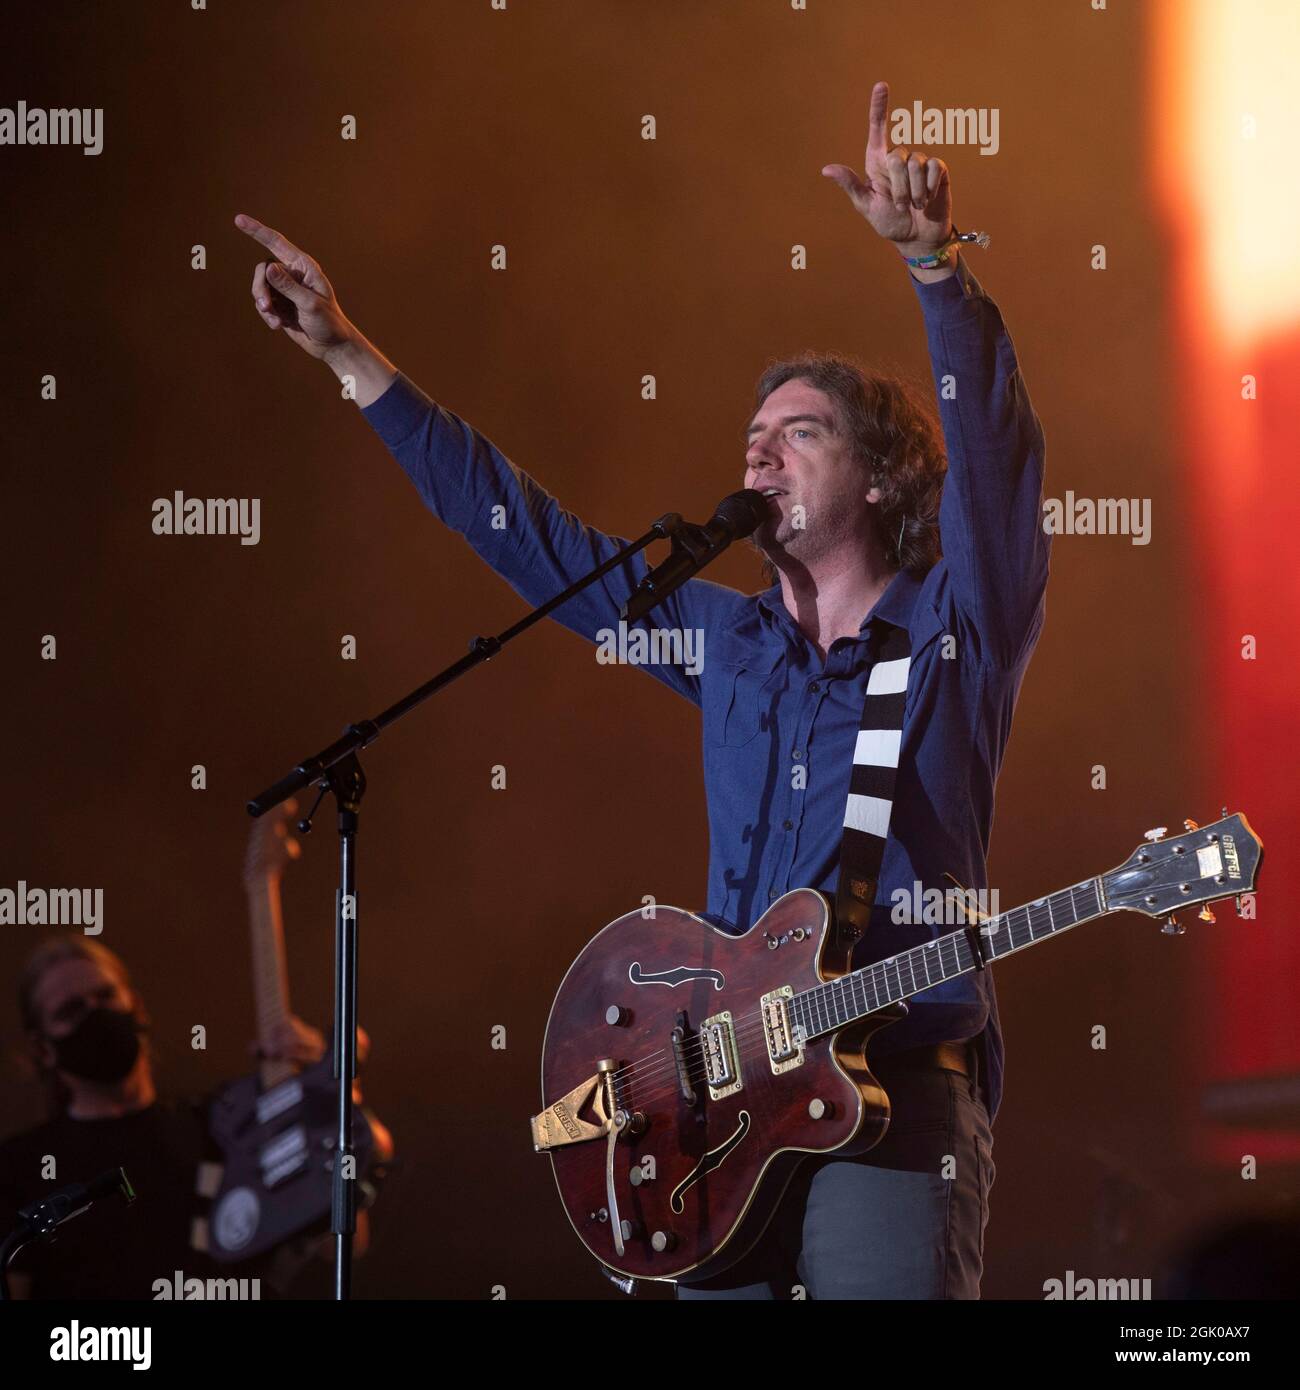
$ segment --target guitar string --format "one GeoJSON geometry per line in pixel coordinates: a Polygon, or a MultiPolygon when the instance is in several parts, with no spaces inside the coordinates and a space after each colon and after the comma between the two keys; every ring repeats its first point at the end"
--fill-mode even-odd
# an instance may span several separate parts
{"type": "MultiPolygon", "coordinates": [[[[669,1055],[669,1049],[661,1049],[613,1073],[616,1084],[629,1094],[630,1088],[673,1076],[677,1070],[677,1060],[669,1055]]],[[[807,1003],[802,1011],[817,1030],[810,1036],[815,1037],[828,1030],[815,1019],[814,1010],[822,1010],[831,1019],[830,1028],[842,1027],[867,1015],[855,1013],[852,1018],[840,1021],[831,1012],[831,1005],[849,1002],[855,1011],[860,1007],[855,996],[857,985],[846,983],[848,976],[836,981],[828,981],[796,998],[804,1001],[819,988],[828,990],[838,985],[838,1002],[833,994],[826,1003],[807,1003]]],[[[705,1043],[700,1033],[696,1032],[683,1039],[680,1052],[688,1082],[707,1078],[707,1068],[703,1066],[705,1043]]],[[[764,1016],[760,1013],[736,1020],[733,1026],[733,1036],[739,1050],[764,1032],[764,1016]]],[[[875,1003],[866,1013],[875,1012],[894,1000],[887,995],[884,1001],[875,1003]]],[[[925,985],[919,985],[911,992],[916,993],[942,981],[930,981],[925,985]]],[[[876,971],[874,967],[864,967],[863,981],[876,971]]],[[[880,982],[889,985],[887,972],[882,969],[880,982]]],[[[881,996],[877,985],[871,989],[877,1001],[881,996]]],[[[865,985],[861,991],[866,999],[865,985]]]]}
{"type": "MultiPolygon", "coordinates": [[[[790,1000],[809,1000],[804,1013],[820,1008],[830,1011],[819,999],[812,999],[820,990],[829,991],[838,990],[841,1004],[847,991],[855,1009],[859,1006],[854,995],[860,986],[865,1000],[868,987],[877,1001],[868,1012],[874,1012],[908,993],[918,993],[954,977],[945,969],[939,980],[930,979],[928,970],[924,971],[925,983],[920,983],[918,965],[923,965],[923,960],[911,961],[907,959],[915,953],[940,948],[940,961],[942,965],[942,945],[952,945],[959,964],[961,959],[958,943],[946,937],[909,950],[885,961],[877,962],[832,981],[826,981],[790,1000]],[[893,995],[889,971],[891,967],[903,994],[893,995]],[[904,960],[913,983],[910,989],[902,980],[904,960]],[[881,999],[881,985],[886,989],[885,999],[881,999]]],[[[668,1049],[663,1048],[619,1069],[614,1073],[615,1079],[631,1079],[646,1066],[667,1055],[668,1049]]],[[[703,1052],[704,1044],[701,1034],[697,1031],[684,1040],[681,1050],[684,1056],[703,1052]]],[[[763,1027],[761,1012],[755,1020],[751,1015],[736,1025],[737,1034],[743,1027],[763,1027]]],[[[832,993],[827,996],[833,1004],[837,997],[832,993]]]]}
{"type": "MultiPolygon", "coordinates": [[[[641,1106],[654,1099],[671,1094],[678,1089],[679,1084],[676,1062],[667,1062],[618,1084],[619,1099],[629,1106],[633,1105],[633,1096],[641,1106]]],[[[738,1026],[735,1031],[736,1050],[739,1060],[764,1059],[769,1055],[763,1033],[763,1025],[761,1015],[756,1021],[738,1026]],[[757,1042],[762,1042],[762,1046],[750,1046],[757,1042]]],[[[683,1070],[686,1083],[707,1082],[708,1072],[701,1057],[687,1064],[683,1070]]],[[[835,1031],[835,1024],[829,1029],[818,1028],[816,1032],[806,1037],[808,1042],[818,1041],[828,1031],[835,1031]]],[[[837,1026],[847,1026],[847,1022],[837,1026]]]]}
{"type": "MultiPolygon", "coordinates": [[[[671,1081],[668,1077],[645,1079],[636,1086],[621,1089],[620,1098],[625,1108],[637,1108],[679,1092],[679,1084],[674,1075],[671,1081]]],[[[767,1056],[766,1046],[737,1046],[737,1053],[741,1061],[757,1060],[767,1056]]],[[[706,1080],[704,1072],[687,1075],[688,1084],[702,1083],[706,1080]]]]}
{"type": "MultiPolygon", "coordinates": [[[[808,1020],[816,1023],[816,1011],[827,1013],[833,1027],[842,1027],[866,1015],[856,1012],[861,1008],[856,996],[860,987],[865,1002],[868,978],[875,977],[870,989],[876,1001],[867,1011],[869,1015],[895,1000],[891,991],[880,1001],[880,985],[891,986],[887,968],[878,969],[874,966],[864,968],[864,973],[853,982],[846,976],[837,981],[829,981],[818,987],[830,991],[827,1001],[808,1001],[802,1010],[808,1020]],[[839,1009],[847,1001],[854,1011],[850,1019],[838,1020],[839,1009]]],[[[668,1056],[668,1049],[661,1049],[613,1073],[615,1081],[626,1087],[645,1082],[661,1074],[667,1075],[676,1069],[676,1060],[668,1056]]],[[[684,1040],[679,1050],[689,1079],[702,1079],[708,1072],[694,1072],[695,1064],[702,1062],[706,1044],[699,1032],[684,1040]]],[[[765,1026],[761,1012],[736,1021],[732,1032],[739,1046],[750,1041],[756,1032],[761,1033],[765,1026]]],[[[914,988],[909,992],[918,993],[942,981],[927,980],[924,985],[917,983],[914,976],[914,988]]],[[[895,969],[899,984],[905,993],[901,969],[895,969]]],[[[803,1001],[816,990],[795,997],[803,1001]]],[[[819,1024],[817,1034],[825,1030],[819,1024]]],[[[946,973],[942,979],[953,978],[946,973]]]]}
{"type": "MultiPolygon", "coordinates": [[[[668,1071],[640,1076],[628,1084],[618,1098],[625,1108],[645,1107],[679,1093],[680,1080],[667,1081],[675,1068],[668,1071]]],[[[1017,943],[1014,933],[1009,933],[1011,944],[1002,954],[1027,947],[1070,926],[1108,914],[1095,912],[1061,927],[1050,921],[1048,930],[1041,935],[1033,934],[1026,940],[1017,943]]],[[[753,1026],[745,1029],[746,1037],[742,1040],[737,1029],[737,1055],[739,1060],[767,1059],[767,1048],[746,1048],[745,1043],[753,1039],[753,1026]]],[[[835,1021],[807,1039],[810,1044],[856,1020],[852,1018],[841,1023],[835,1021]]],[[[707,1082],[707,1074],[688,1070],[687,1082],[707,1082]]],[[[969,972],[974,966],[968,964],[961,973],[969,972]]]]}
{"type": "MultiPolygon", "coordinates": [[[[840,989],[839,1001],[831,993],[830,1004],[843,1003],[845,989],[849,989],[849,1001],[855,1010],[859,1007],[854,996],[855,985],[851,981],[856,977],[862,981],[871,980],[873,994],[879,999],[879,983],[889,987],[888,967],[892,966],[903,990],[901,963],[906,960],[915,986],[916,962],[909,959],[915,954],[938,948],[949,942],[957,952],[962,939],[949,936],[912,948],[898,956],[862,968],[834,981],[828,981],[794,998],[805,999],[821,990],[840,989]]],[[[629,1096],[634,1086],[644,1086],[670,1076],[678,1069],[676,1060],[667,1057],[667,1049],[660,1050],[622,1068],[613,1074],[616,1082],[629,1096]]],[[[1014,949],[1016,929],[1013,912],[1024,911],[1030,939],[1022,944],[1028,945],[1039,939],[1034,929],[1036,911],[1040,919],[1046,914],[1049,935],[1058,930],[1050,904],[1050,898],[1069,894],[1071,912],[1079,911],[1073,897],[1075,889],[1084,885],[1075,885],[1034,903],[1015,909],[990,920],[997,922],[1005,915],[1008,935],[1014,949]]],[[[686,1066],[686,1078],[688,1082],[707,1079],[707,1070],[695,1071],[695,1065],[703,1061],[704,1041],[698,1032],[684,1040],[680,1050],[686,1066]]],[[[739,1052],[753,1038],[755,1031],[765,1027],[760,1013],[756,1016],[747,1016],[735,1025],[734,1035],[739,1052]]],[[[918,993],[954,977],[946,972],[940,981],[929,980],[927,971],[927,984],[916,986],[911,992],[918,993]]],[[[885,1002],[876,1004],[869,1012],[874,1012],[894,1001],[895,996],[887,995],[885,1002]]],[[[843,1027],[865,1015],[856,1015],[843,1023],[832,1020],[831,1027],[843,1027]]],[[[958,973],[963,973],[972,967],[966,964],[958,973]]],[[[808,1007],[826,1007],[818,1002],[808,1007]]],[[[673,1087],[669,1087],[666,1094],[671,1094],[673,1087]]],[[[1085,884],[1092,889],[1093,881],[1085,884]]],[[[646,1095],[642,1092],[642,1104],[646,1095]]]]}
{"type": "MultiPolygon", "coordinates": [[[[827,981],[800,995],[792,998],[790,1002],[807,1000],[819,990],[838,989],[838,1003],[843,1004],[846,994],[855,1011],[860,1007],[855,996],[860,987],[864,998],[869,987],[876,1000],[867,1013],[874,1012],[895,1000],[891,992],[882,1001],[880,986],[890,987],[886,962],[879,962],[835,981],[827,981]],[[866,981],[873,977],[873,982],[868,986],[866,981]]],[[[619,1069],[613,1074],[616,1081],[631,1082],[644,1079],[646,1066],[675,1067],[675,1063],[668,1055],[669,1049],[663,1048],[619,1069]]],[[[691,1063],[702,1060],[705,1044],[698,1030],[682,1040],[681,1052],[683,1059],[691,1063]]],[[[739,1039],[765,1027],[761,1013],[745,1016],[734,1024],[734,1035],[739,1039]]],[[[915,979],[915,970],[911,970],[915,987],[909,992],[917,993],[953,977],[946,974],[938,981],[928,979],[924,985],[915,979]]],[[[813,1011],[820,1009],[830,1015],[830,1008],[819,1000],[804,1004],[803,1012],[814,1022],[813,1011]]],[[[903,984],[901,969],[895,969],[900,987],[907,993],[907,986],[903,984]]],[[[830,1004],[837,1001],[833,993],[829,999],[830,1004]]],[[[846,1026],[849,1019],[834,1026],[846,1026]]],[[[855,1018],[866,1016],[856,1013],[855,1018]]]]}
{"type": "MultiPolygon", "coordinates": [[[[676,1066],[674,1062],[651,1073],[638,1076],[619,1089],[619,1099],[624,1108],[646,1107],[651,1104],[679,1093],[680,1081],[675,1078],[676,1066]]],[[[755,1025],[751,1018],[736,1028],[736,1050],[739,1061],[764,1060],[768,1057],[767,1047],[748,1047],[754,1040],[755,1025]]],[[[809,1037],[808,1042],[816,1041],[858,1019],[852,1019],[839,1023],[833,1017],[829,1026],[818,1025],[818,1032],[809,1037]]],[[[688,1066],[686,1070],[686,1080],[688,1084],[707,1081],[707,1070],[698,1071],[688,1066]]],[[[973,967],[973,962],[964,967],[959,973],[968,973],[973,967]]],[[[757,1028],[763,1028],[761,1013],[757,1020],[757,1028]]],[[[1032,944],[1032,940],[1043,939],[1036,937],[1022,945],[1032,944]]],[[[1009,933],[1014,947],[1014,934],[1009,933]]],[[[824,982],[829,985],[837,982],[824,982]]]]}
{"type": "MultiPolygon", "coordinates": [[[[653,1070],[618,1084],[619,1099],[627,1106],[633,1106],[632,1096],[641,1105],[674,1093],[680,1085],[676,1063],[669,1061],[653,1070]]],[[[757,1021],[739,1025],[735,1031],[737,1057],[742,1061],[768,1057],[768,1049],[762,1038],[763,1022],[760,1014],[757,1021]],[[763,1041],[762,1047],[749,1046],[756,1041],[763,1041]]],[[[683,1069],[686,1084],[707,1082],[707,1067],[691,1062],[683,1069]]],[[[824,1034],[820,1028],[817,1033],[808,1038],[809,1042],[817,1040],[824,1034]]],[[[696,1060],[702,1063],[702,1057],[696,1060]]]]}
{"type": "MultiPolygon", "coordinates": [[[[1069,927],[1105,914],[1097,911],[1103,900],[1095,890],[1096,880],[1091,880],[995,917],[990,921],[1001,922],[1005,917],[1008,945],[1001,956],[1026,947],[1069,927]],[[1073,920],[1062,924],[1056,922],[1050,899],[1067,896],[1073,920]],[[1093,902],[1082,916],[1073,894],[1080,888],[1093,889],[1093,902]],[[1013,913],[1024,911],[1024,923],[1017,925],[1013,913]],[[1017,934],[1025,927],[1029,928],[1025,939],[1017,942],[1017,934]],[[1037,922],[1047,927],[1041,937],[1035,929],[1037,922]]],[[[621,1104],[632,1106],[631,1095],[636,1095],[636,1104],[645,1105],[674,1094],[681,1084],[681,1077],[669,1082],[678,1069],[676,1060],[659,1063],[658,1059],[665,1056],[667,1049],[661,1049],[614,1074],[624,1078],[623,1085],[615,1088],[621,1104]]],[[[832,991],[838,986],[840,994],[838,1002],[832,992],[827,1002],[844,1004],[844,988],[850,989],[849,1000],[855,1011],[859,1006],[853,993],[853,977],[889,985],[888,968],[893,964],[900,988],[904,988],[898,963],[906,958],[909,962],[909,971],[913,971],[912,954],[941,945],[944,940],[952,940],[954,947],[959,947],[962,937],[943,938],[841,977],[821,984],[795,998],[806,999],[822,990],[832,991]],[[876,981],[878,971],[882,981],[876,981]]],[[[764,1027],[762,1012],[738,1020],[733,1030],[738,1060],[767,1056],[768,1048],[749,1048],[756,1031],[764,1027]]],[[[707,1070],[695,1071],[695,1064],[701,1061],[704,1044],[700,1034],[696,1032],[682,1050],[687,1084],[707,1080],[707,1070]],[[688,1052],[701,1054],[688,1062],[684,1055],[688,1052]]],[[[819,1032],[808,1037],[809,1043],[866,1015],[857,1015],[841,1022],[832,1015],[829,1028],[818,1024],[819,1032]]],[[[959,974],[973,969],[974,961],[963,966],[958,953],[959,974]]],[[[989,941],[990,954],[995,961],[1000,957],[994,942],[989,941]]],[[[927,984],[914,989],[912,993],[919,993],[939,982],[927,980],[927,984]]],[[[885,1005],[878,1004],[868,1012],[874,1012],[885,1005]]],[[[953,977],[945,973],[944,980],[953,977]]]]}
{"type": "MultiPolygon", "coordinates": [[[[655,1070],[674,1069],[677,1061],[669,1055],[669,1049],[663,1048],[618,1070],[613,1075],[616,1082],[631,1084],[646,1079],[646,1069],[652,1066],[655,1070]]],[[[733,1035],[738,1043],[748,1041],[757,1033],[761,1033],[765,1027],[763,1016],[761,1012],[754,1015],[746,1015],[733,1022],[733,1035]]],[[[698,1031],[685,1037],[679,1050],[683,1061],[690,1067],[703,1061],[706,1044],[698,1031]]],[[[867,1013],[874,1012],[890,1001],[886,1000],[873,1006],[867,1013]]],[[[860,1007],[850,991],[848,998],[855,1010],[860,1007]]],[[[801,1010],[806,1016],[815,1005],[807,1005],[801,1010]]],[[[845,989],[840,989],[841,1002],[844,1001],[845,989]]],[[[795,999],[803,999],[813,991],[809,991],[795,999]]],[[[801,1026],[796,1018],[794,1026],[801,1026]]],[[[817,1033],[824,1031],[818,1026],[817,1033]]],[[[846,1026],[847,1020],[839,1025],[846,1026]]]]}
{"type": "MultiPolygon", "coordinates": [[[[917,993],[953,978],[947,972],[938,980],[929,979],[928,971],[922,984],[914,966],[909,965],[908,970],[913,982],[910,989],[902,980],[902,970],[892,957],[885,962],[877,962],[832,981],[826,981],[792,998],[789,1002],[810,1000],[819,991],[838,991],[839,1002],[843,1003],[846,992],[855,1009],[859,1007],[854,994],[860,989],[864,999],[869,987],[876,1000],[868,1012],[874,1012],[895,1000],[891,992],[882,1001],[880,985],[892,989],[888,968],[892,964],[900,987],[906,993],[917,993]]],[[[615,1079],[629,1078],[645,1066],[668,1053],[668,1048],[663,1048],[619,1069],[614,1073],[615,1079]]],[[[696,1052],[702,1053],[705,1044],[698,1030],[683,1040],[682,1052],[684,1056],[696,1052]]],[[[734,1025],[737,1033],[743,1028],[763,1027],[763,1020],[760,1012],[757,1016],[748,1015],[734,1025]]],[[[804,1012],[824,1007],[819,1000],[805,1004],[804,1012]]],[[[928,944],[913,950],[931,949],[928,944]]],[[[830,993],[829,998],[833,1001],[836,996],[830,993]]]]}
{"type": "MultiPolygon", "coordinates": [[[[823,982],[793,998],[806,999],[821,990],[852,988],[850,981],[870,979],[873,991],[879,1000],[879,981],[876,977],[878,971],[888,989],[890,985],[889,972],[891,966],[900,986],[907,993],[907,988],[902,981],[902,967],[905,962],[913,981],[913,992],[918,993],[954,977],[945,971],[938,981],[931,980],[926,969],[926,984],[919,984],[917,965],[924,966],[924,952],[939,949],[942,965],[942,947],[949,944],[958,953],[965,936],[950,934],[905,950],[896,955],[860,968],[834,980],[823,982]]],[[[1061,890],[1033,903],[1021,906],[990,919],[990,924],[1004,922],[1014,947],[1017,925],[1013,920],[1015,913],[1024,911],[1030,939],[1023,944],[1028,945],[1040,938],[1034,930],[1034,912],[1041,918],[1045,912],[1050,932],[1058,930],[1049,899],[1069,894],[1072,913],[1079,910],[1072,897],[1077,888],[1094,888],[1095,880],[1061,890]]],[[[619,1069],[614,1076],[625,1076],[646,1062],[662,1054],[666,1049],[661,1050],[619,1069]]],[[[882,1008],[895,998],[891,995],[882,1003],[877,1003],[874,1008],[882,1008]]],[[[690,1036],[698,1041],[700,1037],[698,1032],[690,1036]]],[[[962,973],[971,966],[965,966],[957,973],[962,973]]],[[[991,954],[997,954],[990,942],[991,954]]],[[[1078,920],[1066,925],[1078,925],[1078,920]]]]}
{"type": "MultiPolygon", "coordinates": [[[[643,1106],[678,1093],[680,1084],[675,1061],[670,1060],[648,1073],[643,1073],[616,1087],[621,1104],[626,1108],[643,1106]]],[[[766,1044],[760,1047],[750,1046],[764,1027],[761,1012],[757,1017],[749,1016],[735,1027],[736,1050],[739,1061],[762,1060],[769,1056],[766,1044]]],[[[707,1069],[693,1064],[684,1067],[686,1084],[707,1082],[707,1069]]],[[[807,1038],[811,1043],[863,1016],[839,1024],[833,1018],[829,1026],[816,1025],[818,1031],[807,1038]]]]}
{"type": "MultiPolygon", "coordinates": [[[[1008,946],[999,953],[994,942],[989,940],[989,953],[993,960],[1029,946],[1070,927],[1108,914],[1102,909],[1103,898],[1096,890],[1097,878],[1070,887],[992,918],[990,922],[1001,923],[1005,918],[1008,946]],[[1058,925],[1051,899],[1067,897],[1073,920],[1058,925]],[[1080,890],[1091,890],[1093,900],[1081,915],[1074,894],[1080,890]],[[1018,912],[1024,912],[1024,923],[1017,924],[1013,916],[1018,912]],[[1043,925],[1047,929],[1040,934],[1035,928],[1043,925]],[[1016,940],[1023,933],[1024,940],[1016,940]]],[[[636,1094],[636,1104],[644,1106],[677,1093],[681,1079],[665,1084],[677,1069],[676,1061],[655,1065],[657,1059],[666,1055],[667,1049],[662,1049],[616,1072],[626,1080],[619,1098],[621,1103],[632,1108],[631,1095],[636,1094]]],[[[850,989],[849,1000],[855,1010],[860,1007],[853,995],[852,976],[875,981],[878,970],[885,985],[889,988],[888,967],[893,964],[901,988],[902,982],[898,962],[950,939],[957,948],[963,937],[939,939],[836,979],[824,982],[791,999],[805,1000],[821,991],[839,987],[841,1005],[845,988],[850,989]]],[[[764,1027],[762,1012],[737,1021],[734,1032],[738,1060],[767,1057],[767,1048],[749,1048],[756,1030],[764,1027]]],[[[828,1027],[817,1024],[819,1031],[807,1038],[810,1043],[865,1016],[857,1015],[842,1022],[832,1017],[828,1027]]],[[[707,1081],[707,1071],[696,1072],[692,1063],[687,1063],[686,1082],[707,1081]]],[[[702,1054],[695,1061],[702,1061],[703,1040],[697,1032],[682,1051],[698,1051],[702,1054]]],[[[942,981],[929,981],[911,992],[919,993],[942,981]]],[[[962,966],[958,954],[959,974],[970,972],[975,962],[962,966]]],[[[828,1000],[833,1006],[837,1001],[832,993],[828,1000]]],[[[869,1013],[886,1006],[878,1003],[869,1013]]],[[[997,936],[996,926],[990,936],[997,936]]],[[[945,974],[944,980],[955,977],[945,974]]],[[[909,971],[914,968],[909,959],[909,971]]]]}

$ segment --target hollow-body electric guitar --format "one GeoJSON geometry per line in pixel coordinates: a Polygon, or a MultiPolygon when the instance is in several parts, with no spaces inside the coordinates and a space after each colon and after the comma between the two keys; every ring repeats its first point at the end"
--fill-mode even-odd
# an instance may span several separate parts
{"type": "Polygon", "coordinates": [[[534,1148],[549,1154],[566,1215],[584,1245],[608,1270],[635,1279],[704,1278],[726,1269],[750,1249],[768,1223],[798,1163],[809,1154],[860,1155],[882,1139],[889,1124],[890,1102],[868,1067],[864,1048],[875,1031],[906,1014],[908,997],[1121,909],[1166,918],[1165,932],[1182,932],[1174,912],[1202,905],[1201,918],[1213,922],[1207,903],[1252,892],[1263,848],[1243,814],[1224,818],[1171,839],[1154,830],[1120,867],[854,971],[833,933],[830,901],[820,892],[801,888],[784,895],[743,935],[728,934],[681,909],[658,906],[632,912],[608,924],[579,955],[562,981],[549,1018],[543,1048],[543,1110],[531,1120],[534,1148]]]}

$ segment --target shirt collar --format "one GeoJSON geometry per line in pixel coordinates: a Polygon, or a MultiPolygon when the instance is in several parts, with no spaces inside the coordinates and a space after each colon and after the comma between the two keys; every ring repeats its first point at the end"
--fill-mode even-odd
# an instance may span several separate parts
{"type": "MultiPolygon", "coordinates": [[[[896,573],[859,628],[860,633],[865,632],[872,620],[878,618],[910,631],[917,600],[922,588],[924,577],[906,569],[896,573]]],[[[780,619],[792,621],[783,601],[780,581],[758,596],[758,605],[780,619]]]]}

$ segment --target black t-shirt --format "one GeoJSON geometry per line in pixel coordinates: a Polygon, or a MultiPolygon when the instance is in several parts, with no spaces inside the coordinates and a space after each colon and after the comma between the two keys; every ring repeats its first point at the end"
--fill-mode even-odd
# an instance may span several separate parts
{"type": "MultiPolygon", "coordinates": [[[[205,1101],[159,1102],[131,1115],[104,1119],[75,1119],[64,1116],[0,1142],[0,1238],[13,1227],[16,1208],[65,1186],[90,1179],[113,1167],[123,1167],[137,1195],[133,1205],[110,1197],[60,1227],[55,1237],[25,1247],[9,1268],[33,1278],[33,1299],[155,1299],[155,1280],[174,1285],[176,1270],[185,1278],[251,1277],[263,1271],[247,1265],[221,1265],[190,1245],[193,1219],[205,1213],[206,1201],[194,1192],[199,1162],[209,1154],[205,1101]],[[49,1155],[57,1164],[54,1178],[42,1176],[49,1155]]],[[[273,1291],[263,1284],[260,1297],[273,1297],[273,1291]]]]}

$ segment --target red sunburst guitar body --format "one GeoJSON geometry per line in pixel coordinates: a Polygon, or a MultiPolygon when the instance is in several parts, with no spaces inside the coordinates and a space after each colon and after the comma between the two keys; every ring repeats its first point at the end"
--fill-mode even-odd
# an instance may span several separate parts
{"type": "Polygon", "coordinates": [[[1116,868],[992,917],[959,903],[958,930],[941,936],[918,924],[917,944],[852,972],[823,894],[800,888],[779,899],[743,936],[726,934],[687,911],[659,906],[629,913],[604,928],[579,955],[560,985],[543,1046],[543,1110],[531,1119],[534,1148],[549,1155],[568,1220],[587,1248],[605,1267],[625,1277],[691,1281],[711,1276],[737,1261],[762,1233],[800,1160],[810,1154],[860,1155],[881,1140],[889,1122],[889,1101],[865,1063],[865,1047],[874,1032],[905,1014],[907,998],[1119,910],[1165,919],[1164,932],[1182,933],[1175,913],[1201,906],[1198,921],[1214,923],[1209,903],[1234,897],[1241,912],[1255,882],[1263,846],[1243,815],[1225,813],[1207,827],[1185,820],[1186,833],[1169,839],[1160,826],[1116,868]]]}
{"type": "Polygon", "coordinates": [[[803,888],[784,896],[742,937],[721,932],[691,913],[660,905],[651,919],[638,910],[614,921],[594,938],[569,969],[551,1011],[543,1054],[543,1095],[558,1098],[534,1120],[534,1144],[550,1153],[567,1217],[588,1249],[610,1269],[635,1278],[706,1277],[740,1258],[766,1226],[800,1158],[809,1153],[865,1151],[883,1138],[889,1115],[888,1099],[865,1065],[863,1046],[873,1032],[907,1012],[899,1006],[836,1034],[832,1044],[806,1048],[798,1065],[774,1073],[757,1004],[768,992],[807,990],[840,972],[823,973],[830,919],[828,902],[820,893],[803,888]],[[712,1088],[700,1033],[708,1025],[730,1058],[714,1058],[712,1088]],[[627,1124],[608,1127],[611,1087],[627,1124]],[[616,1063],[613,1072],[592,1071],[603,1058],[616,1063]]]}

